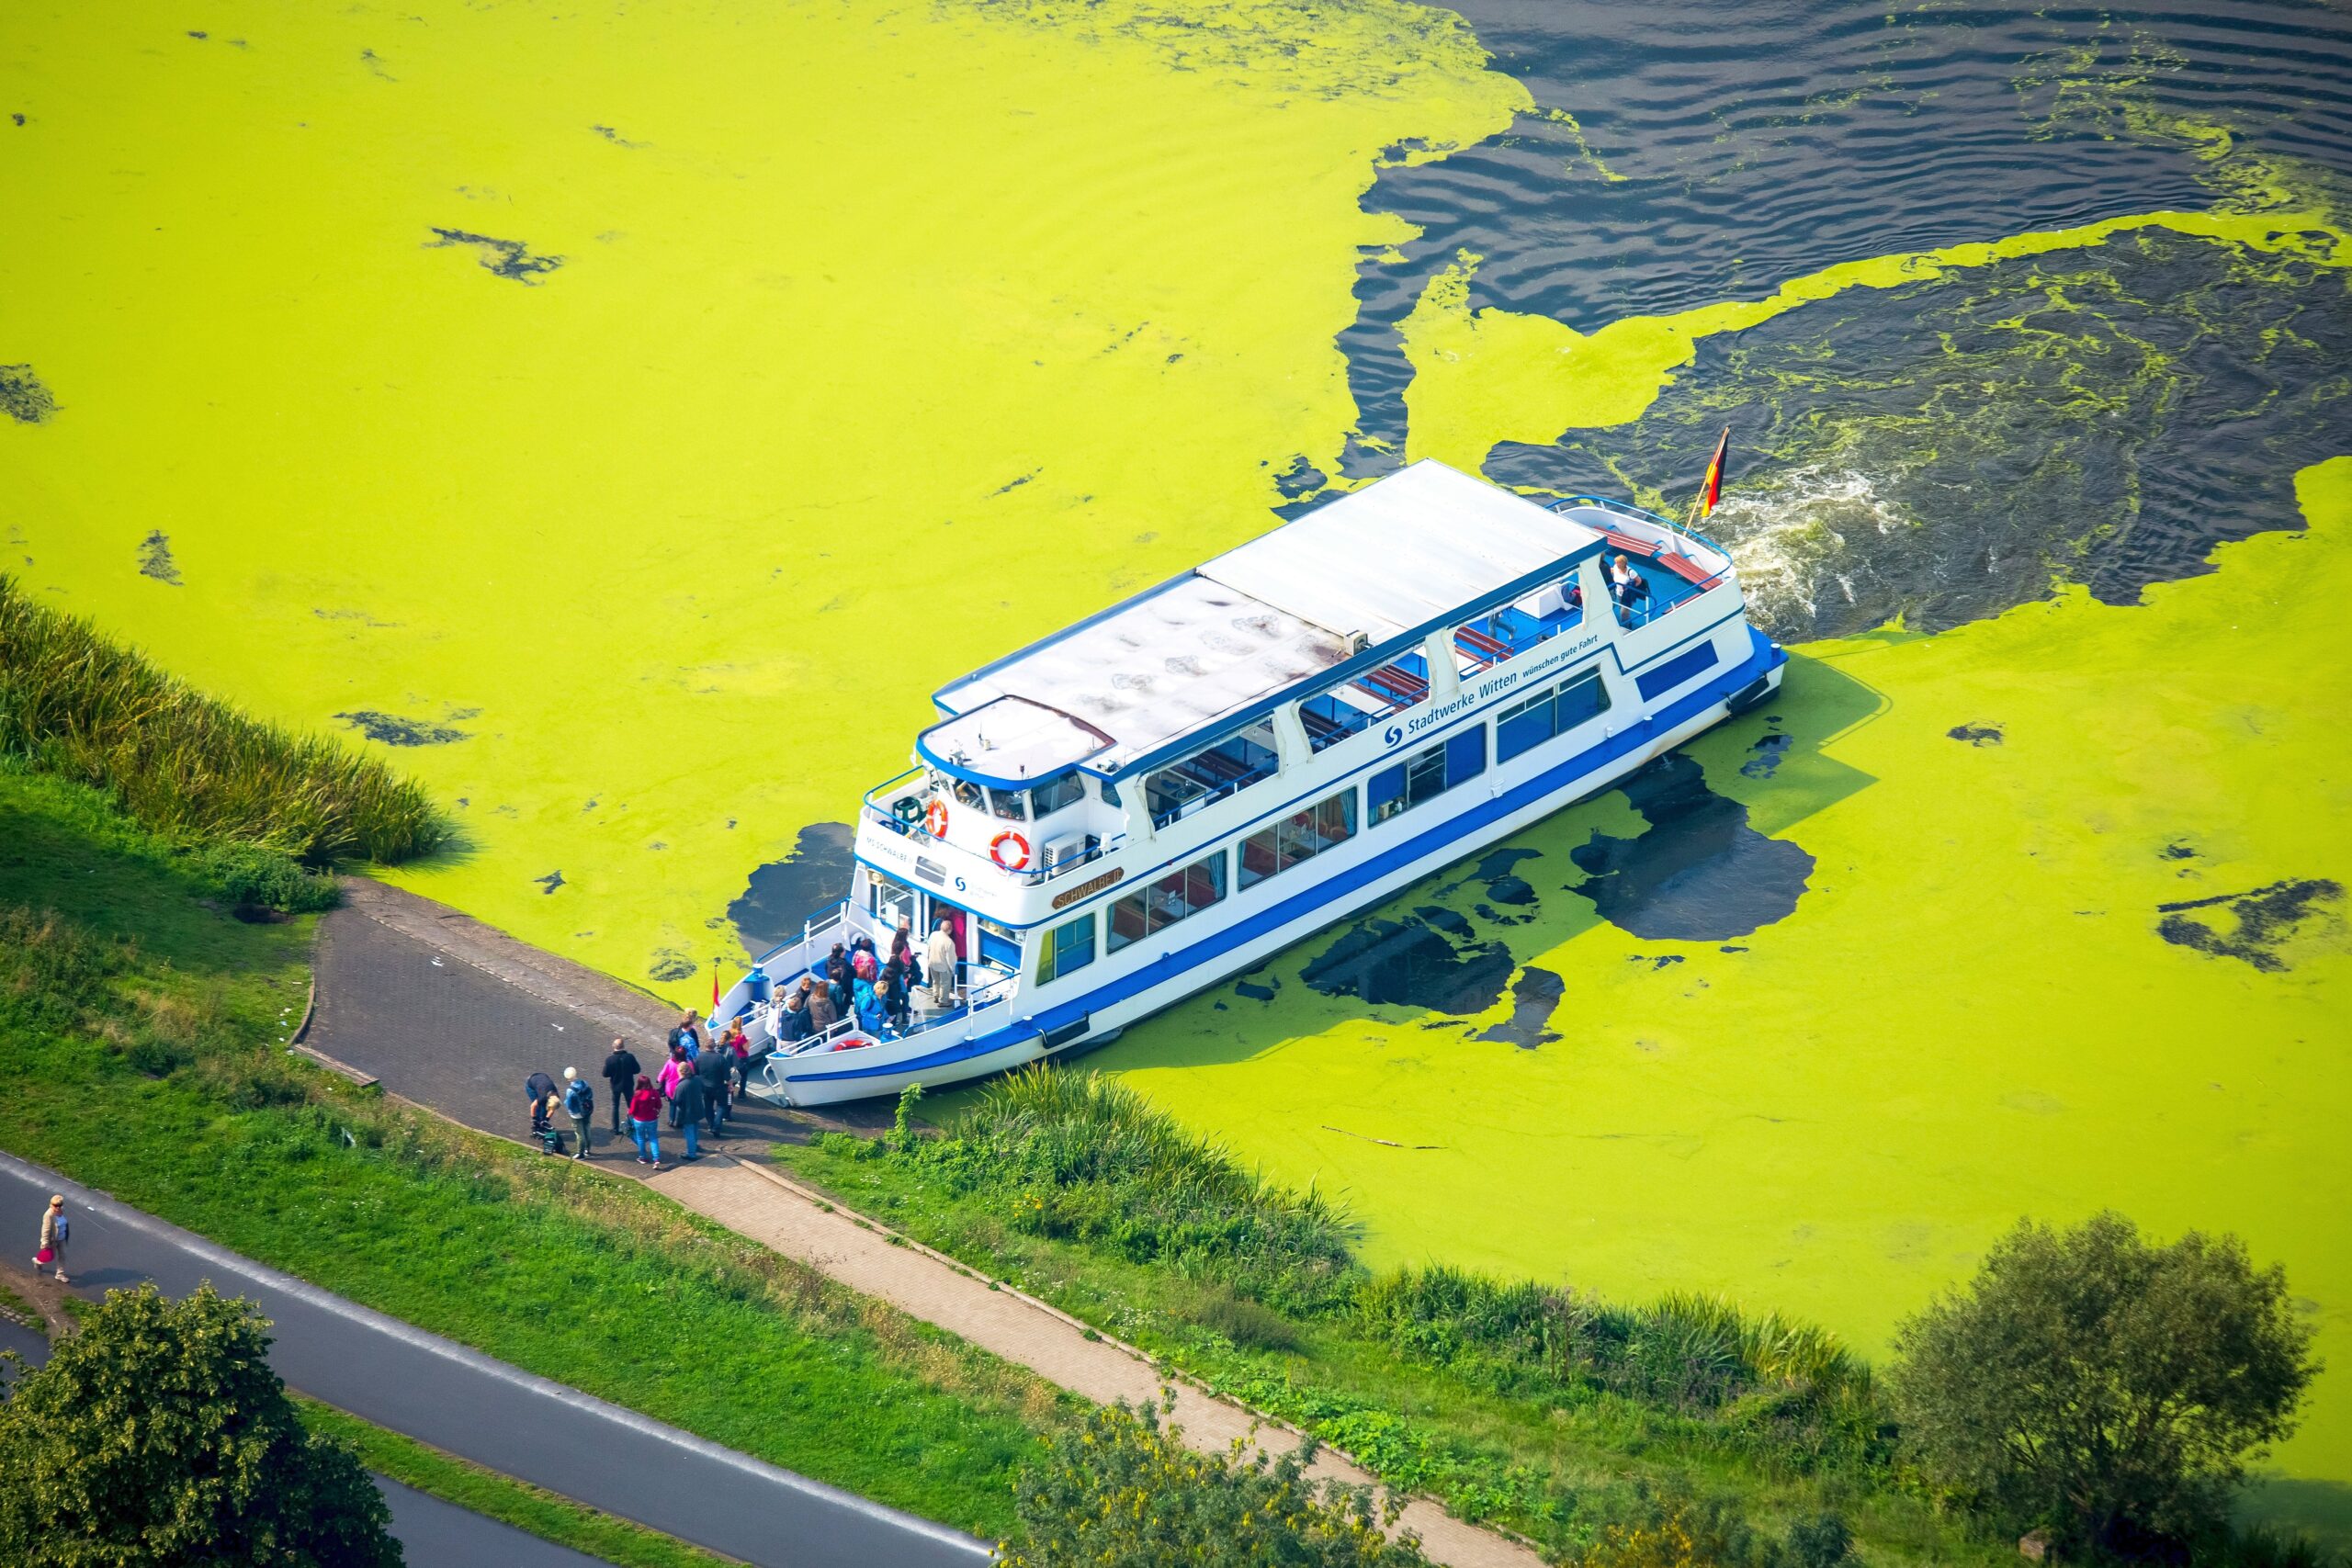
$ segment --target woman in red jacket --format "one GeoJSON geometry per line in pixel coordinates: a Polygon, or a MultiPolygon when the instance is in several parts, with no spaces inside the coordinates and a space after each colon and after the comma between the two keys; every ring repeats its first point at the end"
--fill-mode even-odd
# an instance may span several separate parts
{"type": "Polygon", "coordinates": [[[662,1102],[650,1077],[640,1075],[628,1105],[633,1134],[639,1150],[639,1162],[661,1168],[661,1152],[658,1138],[662,1102]]]}

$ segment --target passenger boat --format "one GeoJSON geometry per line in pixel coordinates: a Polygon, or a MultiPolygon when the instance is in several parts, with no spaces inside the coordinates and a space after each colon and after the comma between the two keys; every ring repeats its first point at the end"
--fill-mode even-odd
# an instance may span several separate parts
{"type": "Polygon", "coordinates": [[[1544,504],[1424,459],[944,686],[933,697],[941,717],[916,739],[912,770],[869,791],[858,814],[851,893],[758,960],[713,1010],[742,1021],[760,1063],[752,1090],[788,1105],[813,1106],[964,1080],[1096,1044],[1612,782],[1778,689],[1786,654],[1750,624],[1728,554],[1696,532],[1623,503],[1583,497],[1544,504]],[[903,922],[917,953],[944,922],[958,959],[953,995],[919,999],[903,1030],[861,1028],[852,1017],[812,1037],[779,1045],[782,999],[841,945],[866,937],[885,960],[903,922]],[[1637,577],[1646,593],[1612,594],[1610,572],[1637,577]]]}

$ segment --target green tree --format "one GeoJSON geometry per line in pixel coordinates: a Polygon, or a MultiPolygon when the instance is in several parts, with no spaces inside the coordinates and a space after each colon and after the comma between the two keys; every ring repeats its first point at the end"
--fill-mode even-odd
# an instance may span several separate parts
{"type": "Polygon", "coordinates": [[[270,1568],[396,1568],[402,1561],[383,1499],[347,1445],[306,1432],[266,1359],[267,1325],[250,1303],[220,1297],[208,1282],[185,1300],[173,1301],[150,1285],[110,1292],[76,1334],[57,1344],[48,1365],[15,1379],[0,1409],[0,1561],[30,1568],[141,1568],[164,1563],[270,1568]]]}
{"type": "Polygon", "coordinates": [[[1196,1568],[1426,1568],[1427,1561],[1414,1539],[1388,1540],[1368,1490],[1319,1485],[1304,1475],[1308,1450],[1272,1459],[1261,1450],[1245,1453],[1241,1442],[1221,1456],[1186,1450],[1162,1432],[1156,1406],[1135,1411],[1123,1404],[1091,1412],[1081,1427],[1056,1435],[1045,1461],[1024,1472],[1016,1484],[1016,1506],[1028,1540],[1001,1557],[1005,1568],[1159,1568],[1180,1562],[1196,1568]]]}
{"type": "Polygon", "coordinates": [[[2247,1462],[2293,1428],[2295,1404],[2317,1368],[2309,1357],[2310,1330],[2294,1316],[2281,1269],[2256,1269],[2240,1240],[2189,1233],[2167,1247],[2150,1245],[2124,1217],[2106,1212],[2066,1232],[2024,1222],[1990,1249],[1974,1280],[1899,1325],[1888,1388],[1914,1461],[1932,1483],[1994,1512],[2010,1526],[2045,1526],[2070,1544],[2132,1551],[2156,1539],[2188,1540],[2221,1526],[2247,1462]]]}

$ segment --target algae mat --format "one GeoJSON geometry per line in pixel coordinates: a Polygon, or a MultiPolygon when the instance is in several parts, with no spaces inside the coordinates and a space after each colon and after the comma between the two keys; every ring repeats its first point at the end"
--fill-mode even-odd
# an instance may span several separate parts
{"type": "MultiPolygon", "coordinates": [[[[1831,384],[1788,369],[1828,351],[1769,333],[1871,298],[1938,320],[1912,288],[1950,276],[2030,338],[2124,253],[2227,259],[2204,337],[2278,346],[2229,418],[2292,425],[2268,453],[2312,525],[2223,547],[2216,571],[2111,604],[2031,578],[1933,636],[1880,629],[1802,649],[1783,703],[1250,981],[1140,1029],[1101,1059],[1280,1174],[1344,1190],[1384,1259],[1437,1257],[1623,1292],[1695,1285],[1820,1317],[1869,1345],[2021,1212],[2060,1218],[2110,1202],[2154,1228],[2230,1227],[2289,1266],[2339,1365],[2348,1351],[2344,970],[2346,634],[2328,608],[2349,577],[2345,466],[2312,467],[2331,413],[2275,383],[2336,341],[2311,320],[2221,310],[2245,289],[2302,289],[2341,313],[2341,223],[2286,186],[2215,193],[2189,174],[2019,204],[2006,225],[1955,209],[1952,243],[1782,243],[1783,276],[1586,321],[1478,307],[1479,247],[1444,257],[1395,310],[1396,439],[1385,438],[1371,305],[1438,220],[1382,213],[1374,177],[1443,176],[1451,151],[1570,135],[1569,169],[1613,192],[1642,151],[1603,118],[1535,107],[1450,13],[1401,6],[1258,4],[1161,14],[1141,5],[345,10],[12,7],[0,23],[0,168],[13,219],[0,269],[0,565],[260,712],[393,745],[466,826],[464,854],[402,879],[531,939],[693,998],[747,881],[899,764],[929,690],[989,657],[1264,528],[1272,506],[1415,448],[1540,484],[1571,447],[1635,488],[1665,484],[1718,397],[1800,409],[1831,384]]],[[[2314,1481],[2352,1477],[2352,1409],[2331,1372],[2282,1464],[2314,1481]]],[[[2173,378],[2151,402],[2086,394],[2062,412],[2108,429],[2164,414],[2173,378]]],[[[2063,358],[2063,387],[2123,355],[2110,337],[2063,358]]],[[[1788,435],[1784,478],[1825,441],[1788,435]]],[[[2165,134],[2126,113],[2116,141],[2165,134]]]]}
{"type": "MultiPolygon", "coordinates": [[[[1371,1253],[1384,1263],[1442,1259],[1629,1295],[1702,1287],[1830,1323],[1867,1344],[1951,1280],[2021,1213],[2056,1220],[2114,1205],[2155,1231],[2228,1227],[2287,1267],[2336,1368],[2352,1353],[2351,1168],[2341,1134],[2352,1093],[2344,1005],[2352,968],[2337,911],[2267,925],[2262,896],[2352,872],[2352,784],[2337,718],[2352,697],[2336,593],[2352,589],[2352,457],[2302,476],[2313,529],[2228,546],[2220,575],[2153,589],[2144,607],[2100,607],[2080,592],[1934,637],[1887,634],[1814,646],[1796,656],[1781,702],[1691,746],[1712,791],[1746,810],[1738,831],[1802,847],[1811,875],[1792,913],[1751,935],[1713,942],[1637,936],[1595,915],[1593,880],[1571,855],[1648,827],[1619,792],[1562,813],[1513,847],[1399,902],[1438,930],[1465,919],[1522,957],[1519,972],[1566,977],[1536,990],[1541,1032],[1513,1029],[1514,995],[1479,1008],[1514,966],[1507,956],[1482,993],[1437,997],[1468,1011],[1333,1002],[1307,984],[1323,945],[1304,949],[1227,993],[1107,1055],[1157,1100],[1283,1178],[1339,1190],[1371,1224],[1371,1253]]],[[[2352,1402],[2330,1371],[2280,1461],[2289,1474],[2335,1483],[2352,1473],[2352,1402]]],[[[1728,843],[1675,868],[1690,878],[1744,874],[1709,863],[1728,843]]],[[[1485,954],[1457,943],[1445,957],[1458,975],[1485,954]]]]}
{"type": "Polygon", "coordinates": [[[527,7],[11,6],[0,19],[0,175],[10,220],[0,258],[0,359],[23,394],[0,426],[0,564],[144,645],[172,669],[272,716],[390,742],[459,817],[469,848],[457,864],[401,878],[528,938],[691,998],[735,941],[724,917],[750,874],[903,763],[932,690],[1015,644],[1258,532],[1295,461],[1331,465],[1351,412],[1339,334],[1358,254],[1407,231],[1359,204],[1380,164],[1487,136],[1527,101],[1450,13],[1393,4],[1304,6],[1242,1],[1166,19],[1144,5],[527,7]]]}

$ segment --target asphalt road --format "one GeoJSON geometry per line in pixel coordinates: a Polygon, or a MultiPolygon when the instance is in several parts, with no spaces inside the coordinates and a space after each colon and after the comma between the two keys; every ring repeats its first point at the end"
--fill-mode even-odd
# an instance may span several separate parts
{"type": "Polygon", "coordinates": [[[378,1475],[374,1478],[390,1505],[391,1533],[401,1541],[407,1568],[609,1568],[603,1559],[594,1558],[378,1475]]]}
{"type": "Polygon", "coordinates": [[[507,1365],[251,1261],[12,1156],[0,1153],[0,1233],[13,1214],[28,1238],[51,1191],[65,1195],[74,1230],[68,1262],[74,1293],[90,1297],[150,1278],[168,1292],[184,1295],[208,1278],[223,1292],[253,1298],[275,1325],[272,1363],[290,1386],[379,1424],[497,1471],[763,1568],[977,1568],[990,1553],[981,1541],[768,1464],[507,1365]]]}
{"type": "MultiPolygon", "coordinates": [[[[401,1544],[410,1568],[608,1568],[602,1559],[593,1558],[409,1487],[377,1473],[371,1477],[386,1497],[391,1517],[390,1531],[401,1544]]],[[[32,1368],[46,1363],[50,1341],[40,1332],[0,1318],[0,1350],[16,1351],[32,1368]]]]}

